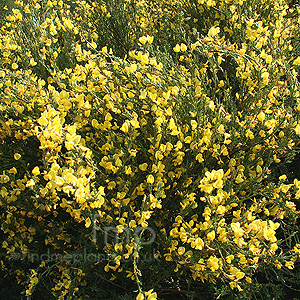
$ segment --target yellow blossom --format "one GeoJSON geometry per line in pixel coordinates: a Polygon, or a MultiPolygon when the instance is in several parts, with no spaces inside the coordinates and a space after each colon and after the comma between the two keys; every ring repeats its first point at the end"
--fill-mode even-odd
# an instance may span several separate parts
{"type": "Polygon", "coordinates": [[[215,270],[219,269],[219,260],[218,258],[214,256],[210,256],[207,261],[207,265],[209,269],[210,268],[212,272],[217,271],[215,270]]]}
{"type": "Polygon", "coordinates": [[[224,125],[222,124],[218,127],[218,131],[220,134],[224,134],[225,132],[224,125]]]}
{"type": "Polygon", "coordinates": [[[187,46],[186,45],[182,43],[180,46],[180,48],[181,52],[185,52],[187,50],[187,46]]]}
{"type": "Polygon", "coordinates": [[[295,130],[296,134],[299,135],[300,135],[300,124],[297,124],[297,125],[294,130],[295,130]]]}
{"type": "Polygon", "coordinates": [[[21,156],[19,153],[15,153],[14,155],[14,159],[17,160],[18,160],[22,157],[21,156]]]}
{"type": "Polygon", "coordinates": [[[85,223],[85,227],[88,228],[90,227],[91,223],[91,221],[89,217],[88,219],[86,219],[85,223]]]}
{"type": "Polygon", "coordinates": [[[214,37],[215,36],[220,32],[220,28],[218,27],[214,27],[214,26],[210,28],[208,32],[208,36],[214,37]]]}
{"type": "Polygon", "coordinates": [[[212,231],[207,234],[207,239],[211,241],[215,239],[215,231],[212,231]]]}
{"type": "Polygon", "coordinates": [[[125,133],[128,133],[129,125],[129,120],[126,120],[123,124],[120,129],[121,130],[125,133]]]}
{"type": "Polygon", "coordinates": [[[154,37],[152,36],[146,35],[148,36],[143,36],[139,38],[139,42],[143,44],[146,44],[148,42],[150,45],[153,41],[154,37]]]}
{"type": "Polygon", "coordinates": [[[32,174],[35,176],[39,175],[40,173],[39,167],[37,166],[32,170],[32,174]]]}
{"type": "Polygon", "coordinates": [[[183,247],[179,247],[177,251],[179,255],[183,255],[185,252],[185,248],[183,247]]]}
{"type": "Polygon", "coordinates": [[[300,56],[298,57],[293,61],[293,65],[297,65],[296,66],[300,65],[300,56]]]}
{"type": "Polygon", "coordinates": [[[137,296],[136,299],[137,300],[144,300],[145,299],[144,294],[140,292],[137,296]]]}
{"type": "Polygon", "coordinates": [[[154,178],[152,174],[151,174],[147,176],[147,183],[152,184],[154,183],[154,178]]]}
{"type": "Polygon", "coordinates": [[[265,120],[265,113],[261,111],[257,116],[257,119],[262,122],[265,120]]]}
{"type": "Polygon", "coordinates": [[[179,44],[175,44],[177,45],[173,48],[174,52],[180,52],[181,49],[179,44]]]}

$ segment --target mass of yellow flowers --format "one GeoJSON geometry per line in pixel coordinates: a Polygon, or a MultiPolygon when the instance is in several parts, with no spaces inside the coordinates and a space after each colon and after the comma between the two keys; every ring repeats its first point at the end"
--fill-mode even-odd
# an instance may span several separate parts
{"type": "Polygon", "coordinates": [[[171,280],[190,280],[196,283],[224,284],[237,293],[249,292],[257,272],[264,268],[293,271],[299,259],[300,245],[291,233],[286,244],[286,235],[299,218],[300,174],[290,173],[283,167],[298,155],[300,142],[300,91],[299,87],[300,53],[299,47],[300,7],[289,5],[283,0],[164,0],[89,0],[85,1],[17,0],[0,3],[0,89],[0,247],[0,271],[20,285],[27,299],[86,299],[114,299],[110,290],[130,292],[130,299],[145,300],[163,299],[165,285],[171,280]]]}

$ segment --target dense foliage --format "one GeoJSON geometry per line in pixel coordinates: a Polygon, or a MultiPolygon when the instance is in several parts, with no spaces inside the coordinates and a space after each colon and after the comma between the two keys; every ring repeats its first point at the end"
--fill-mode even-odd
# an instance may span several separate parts
{"type": "Polygon", "coordinates": [[[293,163],[298,159],[300,130],[299,49],[300,7],[282,0],[171,0],[19,1],[1,1],[0,38],[0,159],[1,272],[3,285],[10,283],[8,288],[2,290],[3,297],[17,293],[16,299],[161,299],[169,293],[174,299],[176,294],[192,299],[216,298],[249,299],[256,296],[256,290],[281,300],[283,289],[275,291],[283,281],[295,289],[300,243],[297,236],[298,202],[300,195],[300,173],[293,163]],[[268,285],[258,279],[266,274],[274,278],[268,285]]]}

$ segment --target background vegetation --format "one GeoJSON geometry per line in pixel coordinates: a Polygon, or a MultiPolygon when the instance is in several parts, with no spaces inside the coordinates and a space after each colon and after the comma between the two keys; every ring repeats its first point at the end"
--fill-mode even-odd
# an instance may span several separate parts
{"type": "Polygon", "coordinates": [[[47,1],[2,1],[0,5],[0,212],[1,219],[0,298],[7,299],[238,299],[297,299],[299,288],[299,217],[300,179],[299,168],[300,102],[299,79],[299,37],[300,9],[297,2],[251,0],[169,0],[165,1],[147,0],[47,1]],[[113,231],[105,242],[105,228],[116,228],[120,239],[115,241],[113,231]]]}

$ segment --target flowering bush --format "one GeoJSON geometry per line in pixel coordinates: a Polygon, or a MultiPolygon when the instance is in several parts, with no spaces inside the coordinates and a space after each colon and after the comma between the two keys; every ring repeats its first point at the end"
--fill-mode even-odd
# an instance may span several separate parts
{"type": "Polygon", "coordinates": [[[293,160],[299,149],[300,121],[300,96],[298,76],[300,61],[298,54],[299,9],[290,7],[283,1],[212,0],[164,1],[147,0],[47,1],[15,1],[11,10],[1,4],[6,15],[0,22],[0,86],[1,188],[0,192],[2,272],[15,279],[18,285],[23,287],[23,299],[33,299],[34,295],[50,299],[109,299],[98,294],[102,287],[113,286],[115,290],[130,289],[129,299],[158,299],[163,293],[162,283],[172,279],[228,284],[231,289],[250,296],[253,277],[261,268],[292,270],[299,256],[300,245],[291,236],[288,244],[282,236],[298,219],[297,201],[300,197],[300,180],[274,172],[277,164],[293,160]]]}

